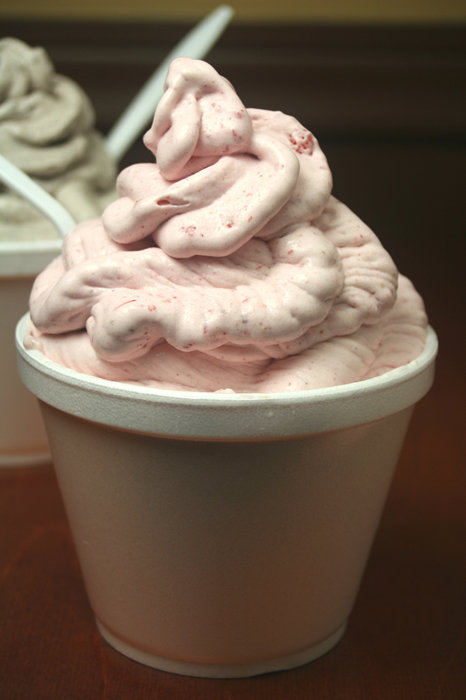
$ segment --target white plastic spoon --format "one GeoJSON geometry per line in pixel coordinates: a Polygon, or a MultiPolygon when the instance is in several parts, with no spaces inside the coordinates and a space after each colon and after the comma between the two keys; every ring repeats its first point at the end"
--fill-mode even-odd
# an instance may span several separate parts
{"type": "Polygon", "coordinates": [[[234,14],[234,10],[229,5],[221,5],[195,26],[175,47],[168,55],[141,89],[110,130],[106,139],[106,146],[108,151],[118,162],[133,143],[142,133],[152,118],[156,107],[163,94],[164,84],[169,65],[176,58],[181,56],[190,58],[201,59],[207,54],[224,31],[234,14]]]}
{"type": "Polygon", "coordinates": [[[65,208],[52,196],[39,185],[35,183],[32,179],[3,156],[0,154],[0,180],[4,182],[9,188],[27,200],[49,219],[54,225],[62,237],[63,237],[77,224],[65,208]]]}

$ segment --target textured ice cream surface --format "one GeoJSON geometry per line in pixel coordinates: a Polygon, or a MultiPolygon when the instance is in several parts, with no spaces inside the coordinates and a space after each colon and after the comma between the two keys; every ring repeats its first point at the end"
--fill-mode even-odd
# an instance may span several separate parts
{"type": "Polygon", "coordinates": [[[382,374],[419,356],[425,343],[427,320],[423,304],[412,284],[400,274],[372,230],[332,195],[332,176],[316,138],[292,117],[276,112],[245,108],[229,82],[203,61],[179,58],[170,65],[165,92],[144,142],[156,157],[156,162],[132,166],[120,174],[117,186],[119,198],[107,207],[102,217],[79,224],[65,239],[62,254],[36,280],[30,300],[32,323],[26,344],[43,352],[48,358],[75,370],[112,380],[135,382],[159,388],[202,391],[273,392],[304,390],[354,382],[382,374]]]}
{"type": "MultiPolygon", "coordinates": [[[[77,222],[100,215],[105,207],[115,198],[116,165],[106,150],[102,135],[94,128],[95,116],[89,98],[75,82],[64,76],[55,73],[54,67],[47,54],[42,48],[32,48],[16,38],[0,39],[0,153],[25,172],[63,204],[77,222]]],[[[13,241],[50,239],[59,237],[55,227],[29,203],[0,183],[0,241],[13,241]]]]}

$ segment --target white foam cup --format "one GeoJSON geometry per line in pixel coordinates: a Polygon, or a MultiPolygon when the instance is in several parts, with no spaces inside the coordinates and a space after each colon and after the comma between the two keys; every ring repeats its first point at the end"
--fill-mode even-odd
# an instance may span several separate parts
{"type": "Polygon", "coordinates": [[[431,388],[438,340],[431,328],[423,355],[409,364],[377,378],[345,386],[284,394],[222,394],[159,390],[99,379],[63,368],[22,344],[26,316],[16,328],[20,374],[27,387],[40,399],[57,475],[78,553],[88,595],[102,636],[121,653],[146,665],[179,674],[210,677],[242,677],[300,666],[330,650],[341,639],[354,602],[414,405],[431,388]]]}
{"type": "Polygon", "coordinates": [[[60,254],[62,240],[30,242],[0,242],[0,466],[31,465],[40,464],[50,460],[50,452],[42,419],[36,397],[28,391],[20,380],[17,369],[17,356],[15,346],[15,328],[18,321],[28,308],[29,296],[34,279],[48,264],[51,260],[60,254]]]}

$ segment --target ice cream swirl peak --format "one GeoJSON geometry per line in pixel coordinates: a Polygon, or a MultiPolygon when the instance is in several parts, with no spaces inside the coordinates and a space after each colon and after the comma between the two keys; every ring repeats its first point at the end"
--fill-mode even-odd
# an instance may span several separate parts
{"type": "Polygon", "coordinates": [[[245,108],[230,83],[205,62],[182,58],[171,63],[165,92],[144,141],[156,157],[156,162],[132,166],[120,174],[117,186],[119,197],[99,219],[79,225],[65,240],[62,256],[39,277],[30,300],[34,327],[30,340],[52,358],[68,366],[103,377],[172,388],[266,392],[294,390],[355,381],[387,369],[394,357],[403,363],[419,354],[425,339],[426,318],[420,298],[406,279],[399,277],[395,265],[372,231],[331,194],[332,176],[316,138],[295,119],[280,113],[245,108]],[[383,354],[396,336],[397,353],[383,354]]]}

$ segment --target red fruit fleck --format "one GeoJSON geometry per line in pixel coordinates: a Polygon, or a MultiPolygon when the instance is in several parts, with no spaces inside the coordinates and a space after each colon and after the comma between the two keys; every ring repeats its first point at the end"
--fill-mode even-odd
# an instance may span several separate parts
{"type": "Polygon", "coordinates": [[[136,302],[136,299],[131,299],[133,300],[129,300],[121,304],[114,308],[114,310],[116,310],[127,304],[134,302],[136,302]]]}

